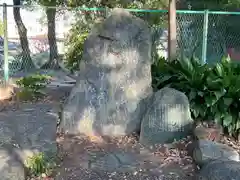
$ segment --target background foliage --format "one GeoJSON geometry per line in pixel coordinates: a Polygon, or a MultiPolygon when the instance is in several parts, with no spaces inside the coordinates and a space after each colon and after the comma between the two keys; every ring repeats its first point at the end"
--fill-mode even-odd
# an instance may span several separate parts
{"type": "Polygon", "coordinates": [[[240,131],[240,116],[239,112],[240,104],[239,100],[240,98],[240,84],[238,83],[240,80],[240,64],[234,63],[228,58],[224,58],[221,62],[211,65],[206,64],[202,65],[197,59],[181,59],[170,62],[160,58],[152,67],[153,85],[155,91],[164,87],[171,87],[176,89],[185,93],[189,99],[193,119],[205,121],[214,121],[224,127],[226,132],[237,138],[240,131]]]}

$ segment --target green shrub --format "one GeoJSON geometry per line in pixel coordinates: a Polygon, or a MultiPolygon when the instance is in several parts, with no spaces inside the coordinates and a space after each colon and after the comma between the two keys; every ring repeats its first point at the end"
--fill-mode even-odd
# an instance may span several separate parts
{"type": "Polygon", "coordinates": [[[188,97],[190,102],[192,117],[196,120],[201,120],[205,121],[209,120],[213,120],[217,123],[222,125],[229,134],[237,137],[240,131],[240,118],[239,114],[240,104],[239,100],[240,96],[240,64],[232,63],[229,58],[224,58],[222,61],[212,66],[205,64],[203,65],[194,59],[184,59],[172,61],[170,62],[160,58],[152,67],[153,87],[156,90],[165,87],[172,87],[185,93],[188,97]]]}
{"type": "Polygon", "coordinates": [[[83,48],[84,41],[85,41],[88,35],[88,33],[86,32],[75,36],[74,36],[73,40],[69,41],[70,45],[65,55],[65,63],[67,68],[72,72],[79,70],[79,64],[82,58],[83,48]]]}
{"type": "Polygon", "coordinates": [[[30,76],[24,77],[20,79],[16,82],[22,89],[17,95],[21,100],[28,100],[41,97],[43,95],[44,95],[43,91],[42,91],[46,86],[50,77],[45,75],[37,74],[35,74],[30,76]]]}
{"type": "Polygon", "coordinates": [[[43,153],[39,153],[34,155],[33,156],[28,158],[25,163],[25,167],[26,166],[28,170],[29,176],[34,176],[32,177],[39,176],[50,176],[52,174],[53,170],[56,166],[56,164],[54,158],[48,157],[43,153]]]}
{"type": "Polygon", "coordinates": [[[25,88],[22,89],[18,92],[16,93],[17,99],[21,100],[22,101],[33,100],[35,97],[33,92],[32,91],[25,88]]]}
{"type": "Polygon", "coordinates": [[[90,30],[90,28],[88,24],[83,24],[82,20],[79,20],[73,24],[70,30],[65,46],[67,47],[66,52],[64,56],[64,62],[67,68],[72,72],[79,70],[79,65],[82,58],[83,48],[84,43],[88,35],[88,33],[90,30]]]}

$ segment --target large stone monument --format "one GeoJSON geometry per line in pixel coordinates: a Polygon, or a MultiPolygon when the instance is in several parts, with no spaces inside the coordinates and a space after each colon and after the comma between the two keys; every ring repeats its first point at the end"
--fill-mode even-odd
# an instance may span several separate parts
{"type": "Polygon", "coordinates": [[[151,82],[151,34],[148,25],[142,20],[132,15],[124,9],[114,9],[110,15],[99,25],[94,28],[85,42],[84,46],[83,59],[81,60],[79,77],[77,82],[63,108],[59,128],[60,132],[72,134],[98,135],[117,136],[129,134],[140,129],[141,118],[145,111],[147,105],[145,99],[152,93],[151,82]]]}

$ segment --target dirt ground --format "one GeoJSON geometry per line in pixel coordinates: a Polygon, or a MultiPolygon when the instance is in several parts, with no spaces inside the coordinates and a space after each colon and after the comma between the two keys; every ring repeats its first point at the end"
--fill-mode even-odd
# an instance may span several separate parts
{"type": "MultiPolygon", "coordinates": [[[[156,180],[154,179],[173,180],[192,180],[196,166],[195,168],[191,158],[187,154],[185,146],[188,142],[188,139],[175,144],[175,149],[169,149],[165,147],[159,147],[154,151],[150,151],[142,147],[137,141],[137,137],[133,136],[111,139],[104,139],[95,141],[85,137],[65,137],[63,136],[58,139],[59,147],[59,153],[61,153],[62,161],[56,179],[59,180],[69,179],[74,180],[87,180],[102,179],[100,180],[129,179],[134,180],[143,179],[156,180]],[[101,166],[101,168],[92,168],[90,162],[94,162],[88,154],[96,152],[94,157],[97,158],[99,152],[106,154],[122,152],[132,158],[132,161],[137,162],[133,164],[129,163],[127,171],[125,168],[125,170],[120,166],[113,170],[107,166],[107,163],[102,162],[96,166],[101,166]]],[[[115,165],[108,162],[111,167],[115,165]]]]}
{"type": "MultiPolygon", "coordinates": [[[[169,149],[165,147],[158,147],[154,150],[147,149],[141,146],[138,142],[138,136],[134,135],[111,139],[106,137],[99,138],[80,136],[76,137],[70,136],[58,135],[57,140],[59,146],[58,150],[59,150],[58,154],[61,159],[61,161],[56,171],[56,177],[53,179],[60,180],[122,180],[139,180],[143,179],[156,180],[191,180],[194,175],[196,168],[190,156],[188,156],[186,147],[191,139],[186,139],[175,144],[175,149],[169,149]],[[130,157],[133,158],[123,165],[119,162],[114,164],[113,160],[106,158],[106,154],[116,154],[120,152],[129,159],[130,157]],[[95,162],[97,158],[101,159],[97,162],[95,162]],[[110,167],[116,166],[116,168],[108,168],[110,167]],[[103,154],[106,159],[102,158],[103,154]]],[[[67,97],[70,92],[68,88],[66,88],[59,91],[49,91],[49,99],[56,101],[57,100],[61,99],[61,103],[67,97]]],[[[122,156],[120,160],[124,161],[122,156]]]]}
{"type": "MultiPolygon", "coordinates": [[[[138,142],[138,137],[135,135],[111,139],[104,137],[100,139],[86,137],[82,136],[75,137],[60,135],[57,136],[58,147],[58,156],[60,159],[58,166],[55,172],[55,177],[50,177],[42,178],[44,180],[56,179],[57,180],[122,180],[142,180],[140,179],[149,180],[191,180],[196,167],[194,165],[191,158],[187,155],[186,146],[189,140],[184,140],[178,143],[175,149],[169,149],[165,147],[158,147],[155,151],[143,148],[138,142]],[[118,161],[116,158],[120,154],[121,154],[118,161]]],[[[59,108],[71,91],[71,87],[58,87],[57,89],[49,88],[46,90],[47,96],[39,101],[49,102],[55,106],[54,108],[59,108]]],[[[21,102],[17,103],[13,101],[5,101],[3,110],[16,109],[21,106],[21,102]]],[[[33,178],[30,180],[37,180],[41,178],[33,178]]]]}
{"type": "MultiPolygon", "coordinates": [[[[89,138],[82,136],[75,137],[71,136],[58,135],[57,139],[58,145],[58,155],[61,159],[56,170],[55,177],[42,178],[46,180],[54,179],[59,180],[194,180],[194,175],[198,169],[194,164],[191,157],[187,154],[187,146],[191,140],[190,138],[182,140],[174,144],[173,148],[168,148],[164,146],[160,146],[153,150],[142,147],[138,142],[138,137],[135,135],[124,137],[111,139],[104,137],[100,139],[93,138],[89,138]],[[116,158],[120,153],[123,154],[117,161],[116,158]]],[[[60,105],[66,98],[69,95],[71,88],[65,87],[66,88],[50,89],[47,90],[48,97],[42,100],[47,101],[54,101],[57,108],[61,106],[60,105]]],[[[227,137],[223,137],[221,141],[225,144],[227,144],[240,152],[240,144],[227,137]]],[[[8,101],[5,108],[15,108],[16,104],[8,101]]]]}
{"type": "MultiPolygon", "coordinates": [[[[170,149],[163,146],[156,147],[155,150],[147,149],[141,146],[138,142],[138,136],[134,135],[111,139],[104,137],[100,139],[84,137],[75,137],[60,135],[58,135],[57,140],[59,147],[59,157],[61,157],[61,162],[58,167],[56,177],[53,179],[60,180],[116,180],[142,180],[140,179],[149,180],[193,180],[195,175],[199,169],[194,163],[188,153],[188,146],[191,142],[191,138],[185,139],[175,143],[170,149]],[[125,171],[120,167],[108,171],[106,165],[99,165],[99,163],[93,168],[90,162],[93,162],[92,157],[88,154],[94,154],[95,160],[98,153],[102,151],[103,155],[121,151],[128,155],[129,153],[131,157],[135,156],[135,160],[139,163],[127,166],[127,169],[133,169],[125,171]],[[99,166],[102,168],[95,168],[99,166]]],[[[237,150],[240,154],[240,143],[228,137],[221,137],[221,142],[230,146],[237,150]]],[[[52,99],[60,99],[64,100],[70,92],[69,89],[65,89],[58,93],[54,92],[50,93],[52,99]]],[[[104,161],[103,157],[102,161],[104,161]]]]}

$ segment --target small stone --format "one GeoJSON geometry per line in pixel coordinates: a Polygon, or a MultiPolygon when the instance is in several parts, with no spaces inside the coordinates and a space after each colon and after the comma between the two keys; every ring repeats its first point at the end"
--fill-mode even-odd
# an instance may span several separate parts
{"type": "Polygon", "coordinates": [[[219,141],[222,133],[222,127],[219,125],[214,126],[216,127],[207,127],[201,124],[199,124],[194,130],[194,136],[199,140],[204,140],[219,141]]]}
{"type": "Polygon", "coordinates": [[[239,156],[238,152],[231,147],[224,144],[219,143],[211,141],[205,140],[199,140],[197,144],[194,148],[193,153],[193,158],[196,163],[201,166],[207,163],[212,160],[218,160],[216,159],[224,160],[228,160],[239,161],[239,156]]]}
{"type": "Polygon", "coordinates": [[[149,98],[151,102],[144,116],[141,124],[140,139],[140,143],[146,147],[153,146],[157,144],[168,144],[172,143],[176,140],[181,140],[179,139],[185,138],[192,133],[193,121],[191,117],[189,101],[185,94],[177,90],[170,88],[163,88],[153,94],[151,98],[149,98]]]}
{"type": "Polygon", "coordinates": [[[133,174],[133,175],[137,175],[138,172],[136,170],[133,174]]]}
{"type": "Polygon", "coordinates": [[[240,163],[235,161],[227,160],[214,160],[216,161],[212,161],[204,165],[196,176],[195,180],[238,180],[240,176],[240,163]]]}
{"type": "Polygon", "coordinates": [[[116,172],[113,172],[109,175],[112,176],[116,175],[116,172]]]}
{"type": "Polygon", "coordinates": [[[25,180],[25,173],[24,168],[20,162],[16,159],[15,159],[4,150],[0,150],[0,164],[1,176],[1,180],[13,180],[11,179],[18,180],[25,180]]]}
{"type": "Polygon", "coordinates": [[[42,178],[46,178],[48,176],[44,173],[42,173],[41,176],[42,178]]]}

